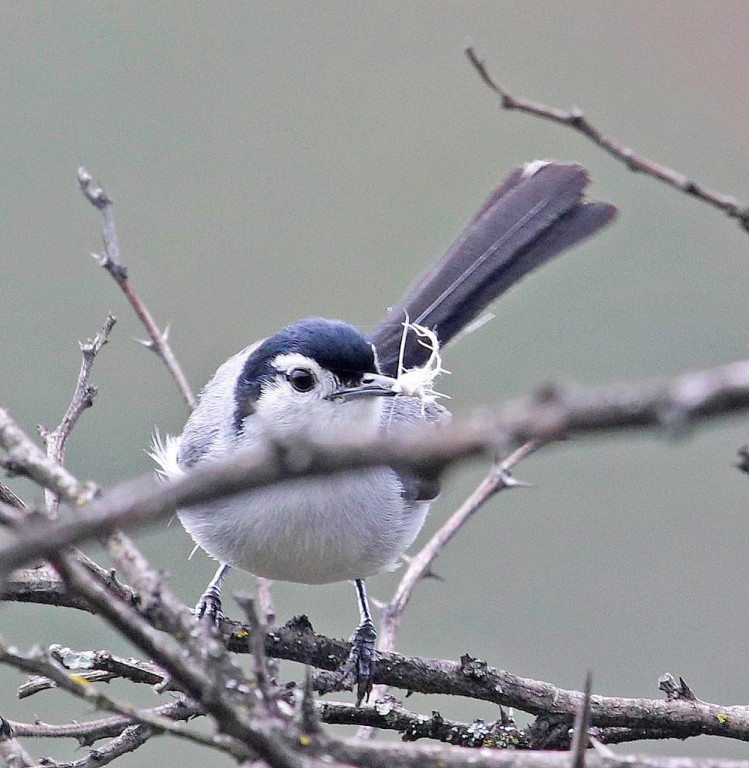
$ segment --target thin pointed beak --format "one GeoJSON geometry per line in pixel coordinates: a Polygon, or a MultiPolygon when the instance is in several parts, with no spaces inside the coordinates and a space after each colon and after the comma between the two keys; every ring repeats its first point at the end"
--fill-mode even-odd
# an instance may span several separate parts
{"type": "Polygon", "coordinates": [[[336,391],[326,399],[347,401],[353,399],[363,397],[381,397],[394,396],[398,393],[393,389],[396,383],[395,379],[384,375],[376,374],[366,374],[362,379],[362,384],[354,387],[344,387],[336,391]]]}

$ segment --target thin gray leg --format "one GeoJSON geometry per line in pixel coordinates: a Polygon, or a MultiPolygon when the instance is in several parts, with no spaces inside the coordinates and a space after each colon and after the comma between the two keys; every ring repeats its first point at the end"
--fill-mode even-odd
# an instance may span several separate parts
{"type": "Polygon", "coordinates": [[[351,638],[351,649],[349,658],[344,668],[344,678],[356,685],[356,693],[357,707],[366,698],[368,698],[373,686],[373,674],[376,655],[375,647],[376,633],[369,608],[364,581],[358,578],[354,583],[356,588],[360,617],[360,623],[351,638]]]}
{"type": "Polygon", "coordinates": [[[222,586],[231,567],[225,564],[221,564],[200,598],[194,609],[195,615],[200,619],[206,618],[215,625],[219,625],[223,617],[220,595],[222,586]]]}

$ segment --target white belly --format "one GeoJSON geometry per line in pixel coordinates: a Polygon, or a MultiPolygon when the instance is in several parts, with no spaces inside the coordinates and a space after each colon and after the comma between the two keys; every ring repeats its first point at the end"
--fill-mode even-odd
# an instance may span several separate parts
{"type": "Polygon", "coordinates": [[[183,510],[178,513],[183,526],[204,550],[221,562],[266,578],[305,583],[325,583],[365,577],[394,566],[398,558],[413,541],[421,528],[428,509],[427,503],[404,505],[394,472],[386,468],[376,468],[325,477],[300,479],[183,510]]]}

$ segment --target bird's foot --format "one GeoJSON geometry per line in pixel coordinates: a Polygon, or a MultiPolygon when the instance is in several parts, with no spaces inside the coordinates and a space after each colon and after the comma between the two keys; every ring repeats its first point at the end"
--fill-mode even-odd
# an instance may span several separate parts
{"type": "Polygon", "coordinates": [[[220,591],[210,585],[201,596],[194,609],[194,613],[197,618],[206,622],[216,627],[219,627],[224,617],[222,610],[222,605],[220,597],[220,591]]]}
{"type": "Polygon", "coordinates": [[[371,620],[367,619],[358,627],[350,639],[351,648],[348,660],[342,670],[342,681],[346,686],[356,687],[356,703],[358,707],[364,699],[368,699],[373,686],[373,675],[376,658],[375,642],[376,638],[376,630],[371,620]]]}

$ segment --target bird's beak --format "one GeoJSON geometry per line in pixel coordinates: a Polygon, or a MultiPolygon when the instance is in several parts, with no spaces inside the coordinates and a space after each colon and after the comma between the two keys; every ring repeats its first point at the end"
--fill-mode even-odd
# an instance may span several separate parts
{"type": "Polygon", "coordinates": [[[398,393],[393,389],[396,383],[396,379],[384,375],[376,374],[368,374],[363,377],[360,385],[353,387],[344,387],[338,390],[326,398],[330,400],[341,400],[346,401],[361,397],[394,396],[398,393]]]}

